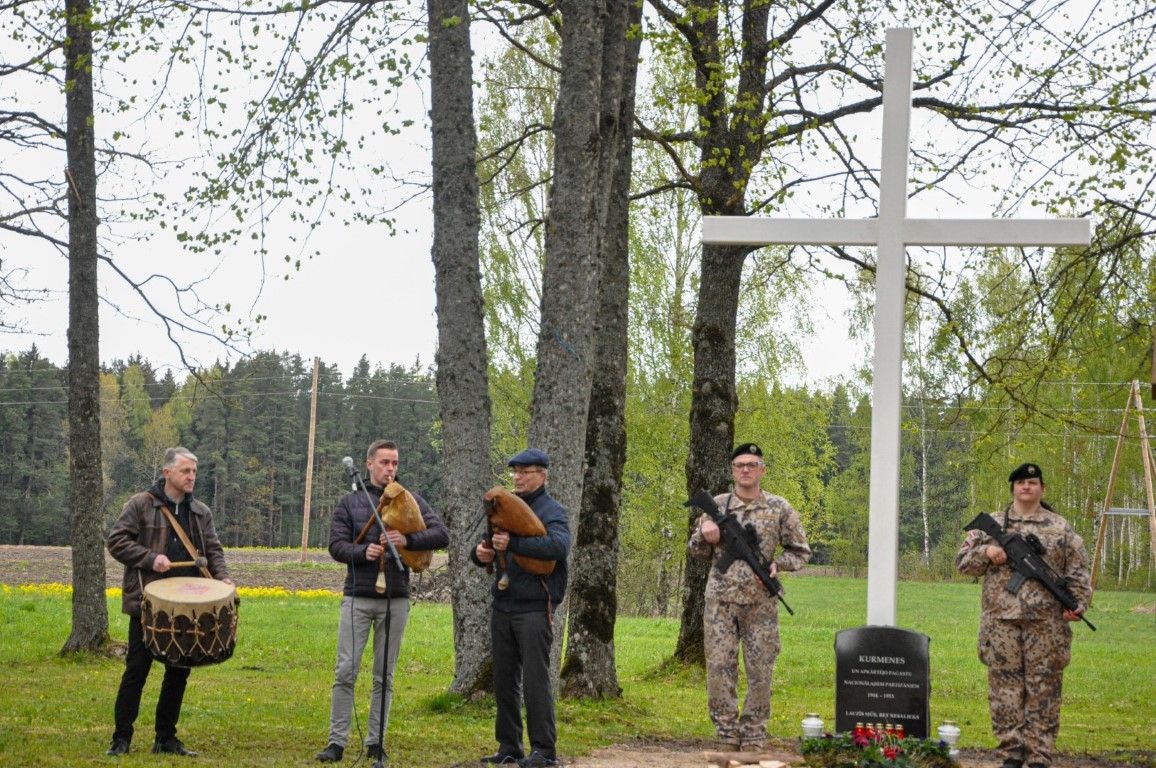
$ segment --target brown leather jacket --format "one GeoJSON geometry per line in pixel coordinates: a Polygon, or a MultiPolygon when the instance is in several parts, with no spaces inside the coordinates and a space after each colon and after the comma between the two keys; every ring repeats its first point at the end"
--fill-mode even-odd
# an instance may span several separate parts
{"type": "MultiPolygon", "coordinates": [[[[165,550],[171,527],[158,497],[147,491],[133,495],[127,502],[108,536],[107,543],[110,554],[125,566],[123,582],[122,612],[131,616],[140,616],[143,586],[154,580],[175,574],[159,574],[152,570],[154,559],[165,550]]],[[[191,523],[186,533],[200,555],[207,559],[209,571],[215,579],[221,580],[230,578],[220,541],[213,525],[212,514],[208,506],[194,498],[190,500],[191,523]]]]}

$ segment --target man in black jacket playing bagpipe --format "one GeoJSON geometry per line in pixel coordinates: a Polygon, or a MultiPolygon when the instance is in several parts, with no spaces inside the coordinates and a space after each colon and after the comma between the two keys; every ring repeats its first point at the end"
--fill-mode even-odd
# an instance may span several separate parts
{"type": "Polygon", "coordinates": [[[409,570],[396,556],[396,549],[433,550],[448,547],[448,529],[420,495],[413,494],[426,529],[405,534],[390,526],[383,530],[376,514],[384,489],[394,481],[398,467],[398,447],[393,441],[377,440],[368,447],[366,463],[370,481],[342,497],[335,508],[330,530],[329,552],[334,559],[348,565],[338,631],[336,668],[332,693],[328,746],[315,756],[321,762],[341,761],[351,726],[355,684],[370,629],[374,633],[373,682],[365,744],[368,758],[385,760],[384,739],[393,692],[393,676],[409,612],[409,570]]]}

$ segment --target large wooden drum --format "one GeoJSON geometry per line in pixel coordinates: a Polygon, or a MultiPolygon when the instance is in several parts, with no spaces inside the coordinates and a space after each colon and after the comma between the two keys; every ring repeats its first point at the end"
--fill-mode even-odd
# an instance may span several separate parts
{"type": "Polygon", "coordinates": [[[166,664],[181,667],[195,667],[219,663],[231,658],[235,648],[239,600],[235,587],[213,579],[192,577],[172,577],[153,581],[144,587],[141,616],[145,645],[154,658],[166,664]]]}

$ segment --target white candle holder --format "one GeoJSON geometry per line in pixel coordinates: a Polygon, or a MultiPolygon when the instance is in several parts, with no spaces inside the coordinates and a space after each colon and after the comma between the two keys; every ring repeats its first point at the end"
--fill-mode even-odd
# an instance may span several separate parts
{"type": "Polygon", "coordinates": [[[807,713],[801,724],[804,738],[818,738],[822,737],[824,728],[824,722],[817,713],[807,713]]]}
{"type": "Polygon", "coordinates": [[[949,749],[949,755],[952,759],[956,759],[959,755],[959,751],[957,746],[961,731],[957,724],[953,721],[946,720],[939,726],[937,731],[939,739],[947,745],[949,749]]]}

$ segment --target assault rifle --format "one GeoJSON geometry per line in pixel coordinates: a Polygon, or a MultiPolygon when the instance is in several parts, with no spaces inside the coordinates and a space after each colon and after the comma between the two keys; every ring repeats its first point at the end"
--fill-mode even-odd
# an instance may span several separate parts
{"type": "Polygon", "coordinates": [[[795,614],[783,597],[783,588],[779,579],[771,575],[771,566],[759,548],[759,539],[753,525],[749,523],[745,526],[740,523],[734,513],[729,512],[729,501],[727,511],[721,514],[712,496],[702,489],[683,505],[697,507],[710,516],[720,529],[720,538],[725,544],[723,551],[715,566],[720,573],[725,573],[736,559],[741,559],[748,564],[767,590],[779,600],[790,614],[795,614]]]}
{"type": "MultiPolygon", "coordinates": [[[[979,530],[989,535],[1002,547],[1007,555],[1008,563],[1015,572],[1005,588],[1016,595],[1027,578],[1037,579],[1067,610],[1077,611],[1079,605],[1068,588],[1068,580],[1058,576],[1042,557],[1045,551],[1043,544],[1033,532],[1025,537],[1018,533],[1006,533],[992,516],[986,513],[979,513],[963,530],[979,530]]],[[[1080,619],[1094,631],[1096,627],[1081,614],[1080,619]]]]}

